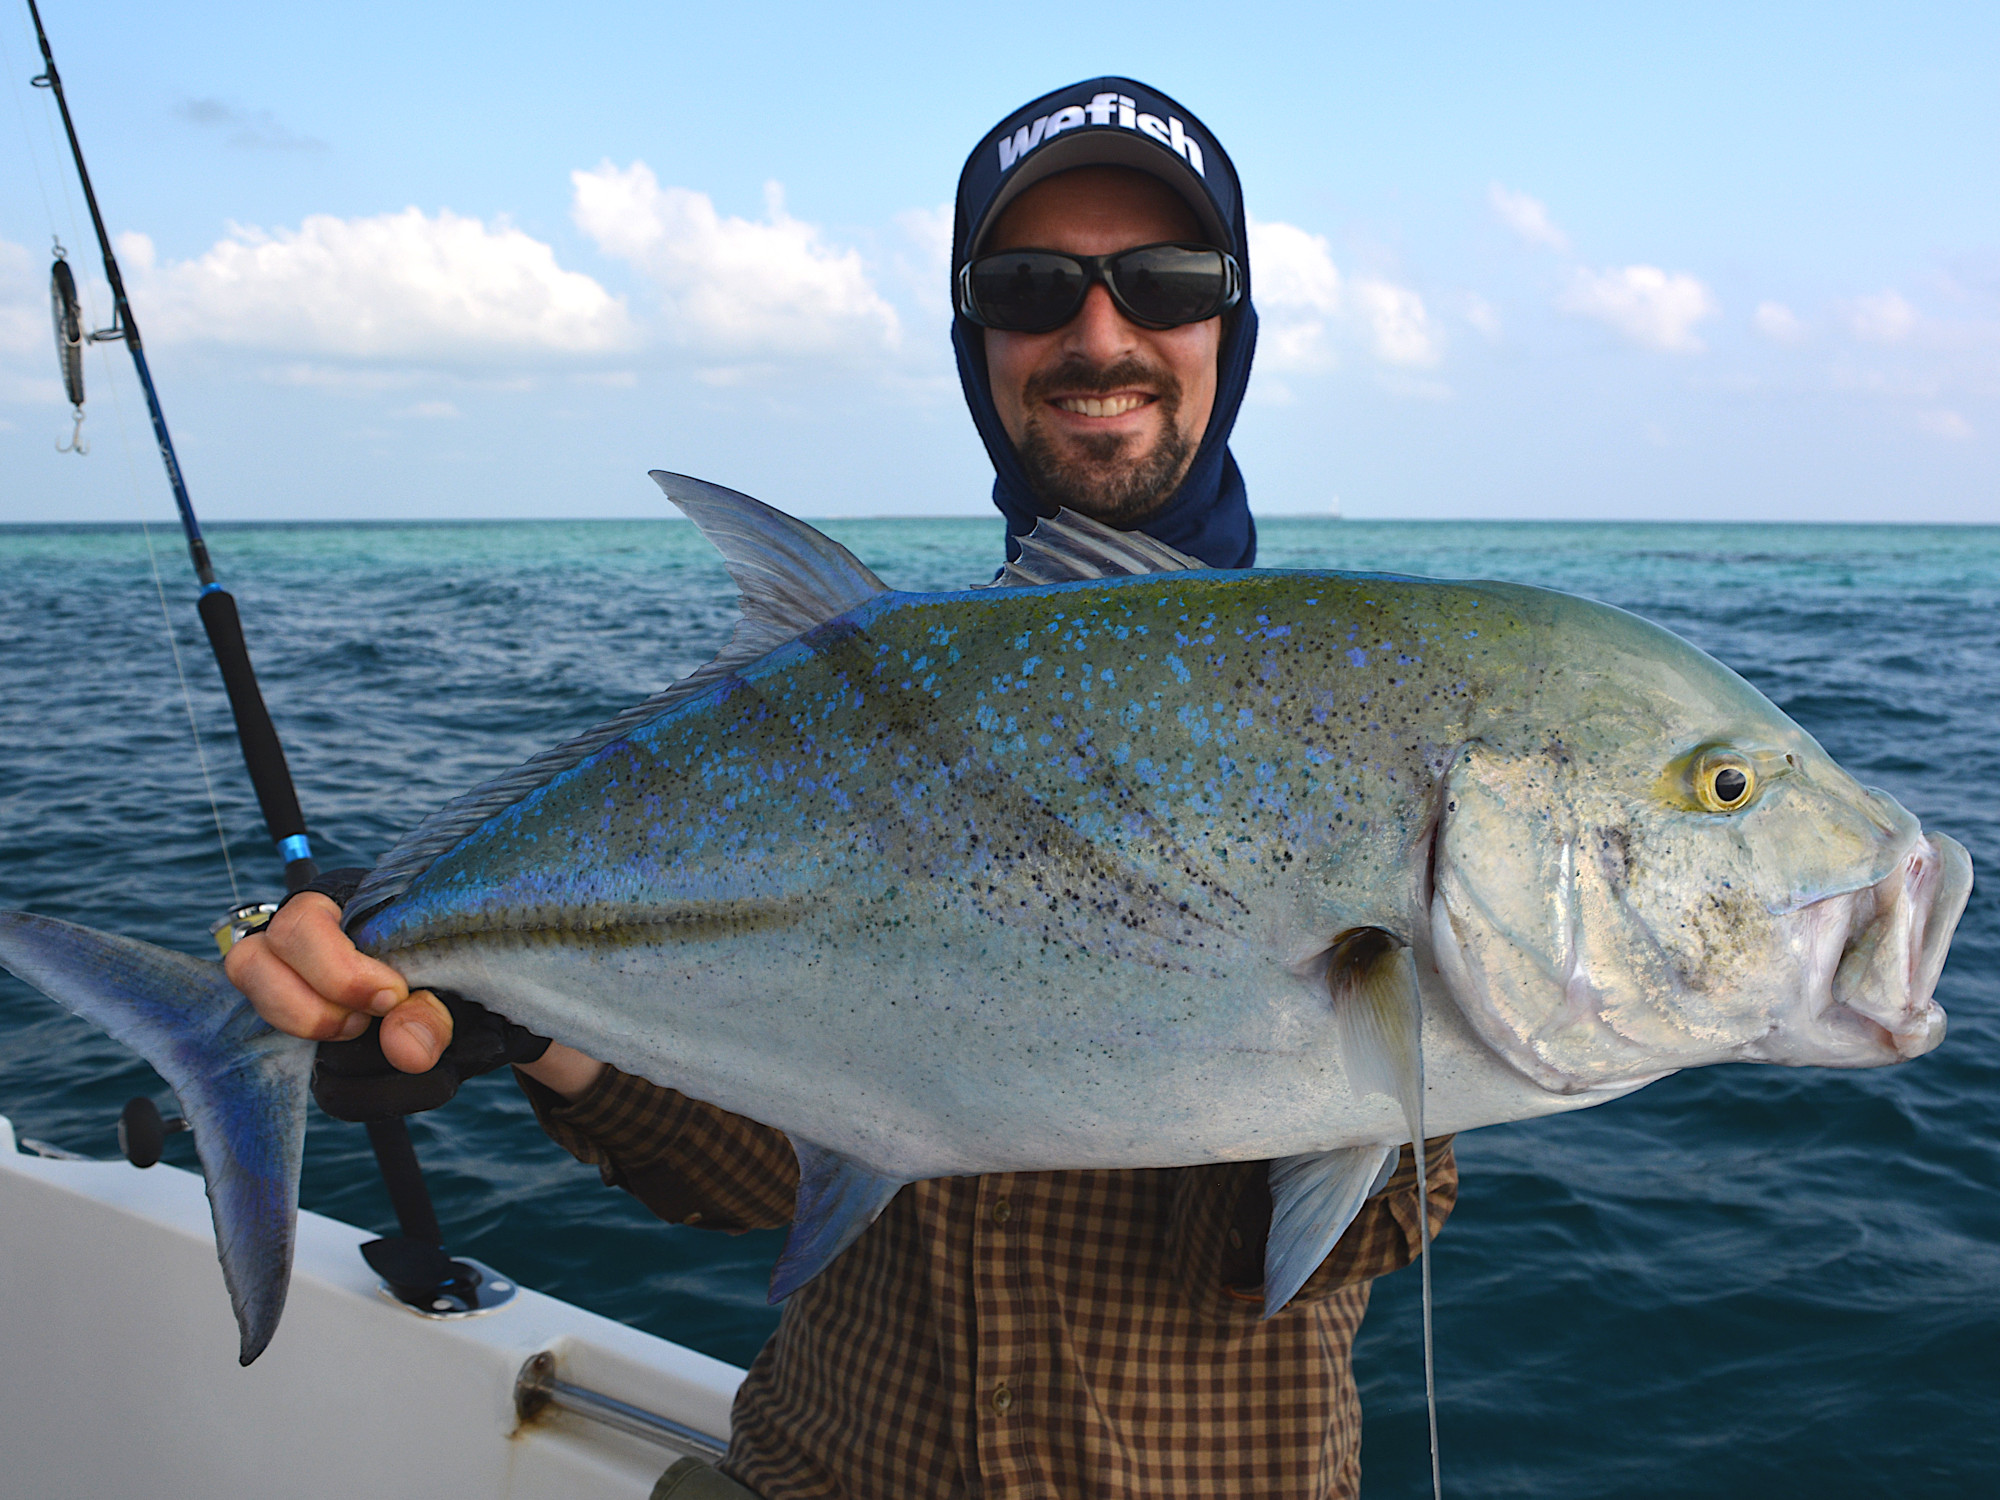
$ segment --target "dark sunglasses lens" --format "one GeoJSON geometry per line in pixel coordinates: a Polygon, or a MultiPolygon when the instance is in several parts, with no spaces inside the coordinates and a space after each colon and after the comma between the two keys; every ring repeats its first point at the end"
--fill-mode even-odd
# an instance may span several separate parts
{"type": "Polygon", "coordinates": [[[1162,245],[1144,247],[1116,256],[1109,268],[1121,300],[1130,314],[1143,322],[1171,326],[1207,320],[1220,312],[1227,293],[1227,277],[1223,255],[1218,250],[1162,245]]]}
{"type": "Polygon", "coordinates": [[[969,278],[973,301],[983,322],[1001,330],[1028,332],[1048,331],[1067,321],[1081,304],[1086,285],[1082,266],[1072,258],[1047,252],[1028,251],[1017,253],[1004,252],[982,258],[972,265],[969,278]]]}

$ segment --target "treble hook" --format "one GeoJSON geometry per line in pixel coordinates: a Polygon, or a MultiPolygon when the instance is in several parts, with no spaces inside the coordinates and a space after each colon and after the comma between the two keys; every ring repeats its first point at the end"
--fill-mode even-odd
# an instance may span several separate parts
{"type": "Polygon", "coordinates": [[[89,453],[89,446],[81,431],[85,416],[84,408],[76,405],[73,409],[74,426],[72,436],[67,444],[58,438],[55,445],[58,452],[84,454],[89,453]]]}

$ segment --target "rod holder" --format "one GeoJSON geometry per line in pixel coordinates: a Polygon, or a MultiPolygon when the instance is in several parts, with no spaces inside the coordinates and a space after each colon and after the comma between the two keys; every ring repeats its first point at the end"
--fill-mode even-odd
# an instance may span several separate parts
{"type": "Polygon", "coordinates": [[[602,1393],[558,1379],[555,1354],[544,1350],[524,1362],[515,1386],[516,1415],[524,1426],[549,1409],[565,1411],[680,1453],[714,1463],[726,1458],[728,1447],[726,1440],[602,1393]]]}

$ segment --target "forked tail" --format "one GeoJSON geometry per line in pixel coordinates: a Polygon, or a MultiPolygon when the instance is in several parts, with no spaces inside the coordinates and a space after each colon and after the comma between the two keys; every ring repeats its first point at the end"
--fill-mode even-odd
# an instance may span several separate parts
{"type": "Polygon", "coordinates": [[[250,1364],[270,1342],[285,1304],[293,1255],[307,1091],[315,1044],[279,1034],[262,1021],[217,964],[57,920],[12,911],[0,913],[0,965],[140,1054],[172,1087],[190,1124],[205,1174],[218,1252],[240,1332],[240,1362],[250,1364]]]}

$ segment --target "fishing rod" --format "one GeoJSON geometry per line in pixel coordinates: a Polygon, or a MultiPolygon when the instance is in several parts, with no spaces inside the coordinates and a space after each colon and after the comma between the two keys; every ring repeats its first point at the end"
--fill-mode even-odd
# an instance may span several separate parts
{"type": "MultiPolygon", "coordinates": [[[[240,749],[271,839],[282,861],[288,890],[298,891],[319,873],[283,748],[262,696],[249,655],[235,598],[219,583],[188,492],[113,249],[99,207],[36,1],[27,0],[45,69],[30,82],[51,92],[59,109],[113,299],[114,317],[110,327],[80,335],[89,342],[125,342],[145,397],[155,439],[175,501],[199,587],[196,606],[219,669],[237,729],[240,749]]],[[[83,392],[79,341],[75,335],[73,278],[59,253],[54,274],[57,308],[63,319],[64,378],[80,424],[83,392]]]]}
{"type": "MultiPolygon", "coordinates": [[[[258,686],[235,600],[216,578],[143,349],[142,341],[91,181],[36,0],[27,0],[45,69],[30,82],[51,91],[59,109],[113,298],[114,316],[110,328],[82,333],[73,276],[59,248],[51,276],[64,384],[76,413],[78,432],[69,449],[80,452],[83,394],[82,343],[123,341],[133,360],[199,584],[197,608],[227,691],[244,761],[291,891],[299,891],[319,874],[283,748],[258,686]]],[[[400,1299],[420,1310],[498,1305],[513,1293],[474,1262],[453,1261],[442,1249],[443,1238],[403,1115],[390,1112],[363,1122],[404,1237],[370,1242],[362,1251],[400,1299]]],[[[165,1123],[148,1100],[133,1100],[120,1124],[120,1139],[139,1141],[139,1154],[126,1153],[138,1166],[157,1161],[164,1130],[184,1127],[184,1122],[165,1123]]],[[[336,1072],[387,1073],[389,1068],[373,1033],[358,1042],[322,1044],[321,1062],[336,1072]]],[[[267,919],[274,907],[265,903],[237,907],[212,929],[225,953],[232,942],[267,919]]]]}

